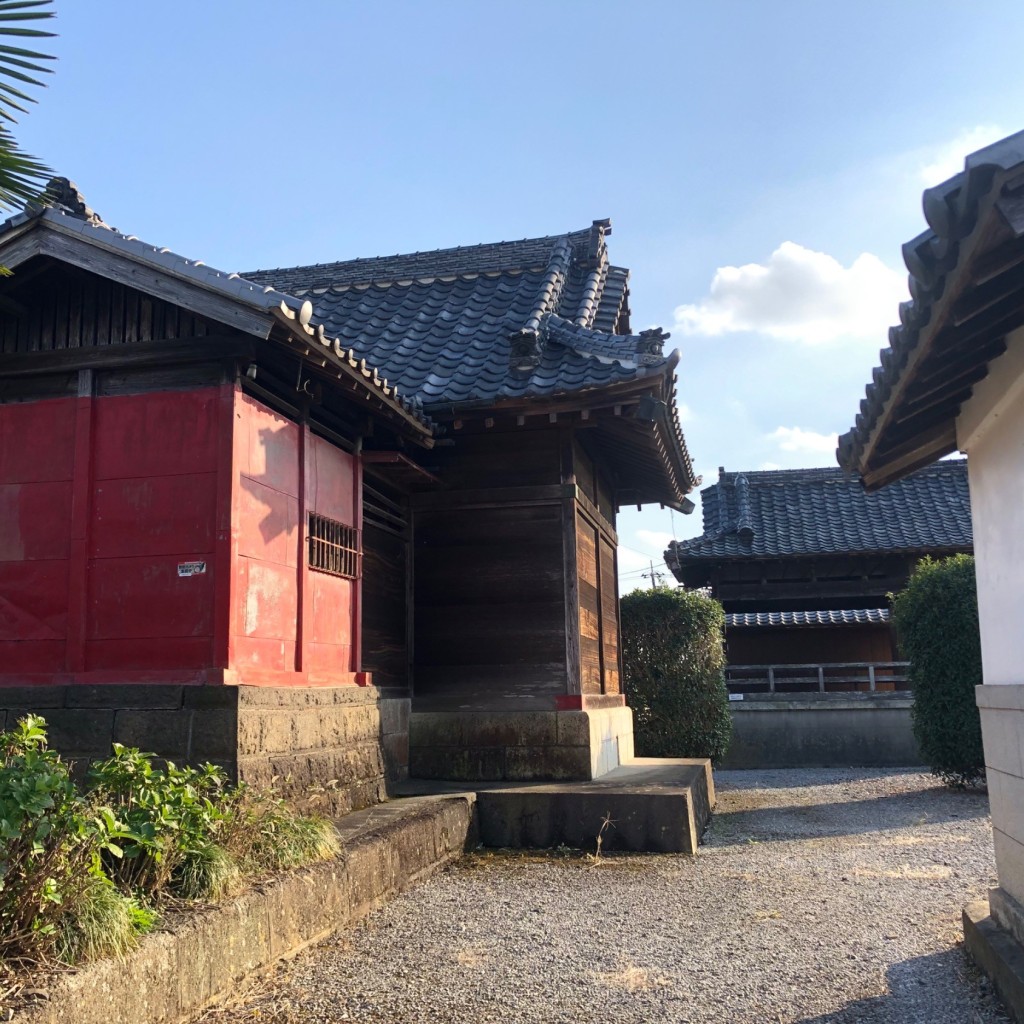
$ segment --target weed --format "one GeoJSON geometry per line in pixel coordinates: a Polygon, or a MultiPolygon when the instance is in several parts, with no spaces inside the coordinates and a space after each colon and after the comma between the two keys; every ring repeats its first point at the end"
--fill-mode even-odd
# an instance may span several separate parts
{"type": "Polygon", "coordinates": [[[320,817],[300,814],[272,794],[256,795],[243,786],[231,786],[222,770],[209,764],[198,767],[158,766],[153,755],[115,744],[111,757],[93,766],[83,790],[76,785],[60,756],[47,748],[45,720],[29,715],[8,733],[0,733],[0,965],[28,960],[75,962],[103,955],[123,956],[156,921],[156,907],[168,899],[220,899],[239,890],[248,876],[330,858],[338,854],[341,843],[332,823],[320,817]]]}
{"type": "Polygon", "coordinates": [[[611,828],[615,827],[615,822],[611,817],[611,812],[607,811],[602,821],[595,839],[595,852],[592,859],[596,862],[600,862],[605,833],[611,828]]]}

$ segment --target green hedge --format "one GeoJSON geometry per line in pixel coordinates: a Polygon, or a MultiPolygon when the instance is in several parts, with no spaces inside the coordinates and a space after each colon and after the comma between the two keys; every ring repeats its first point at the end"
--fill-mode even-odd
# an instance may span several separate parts
{"type": "Polygon", "coordinates": [[[909,673],[914,691],[913,726],[920,753],[934,774],[942,778],[946,784],[959,787],[978,782],[985,776],[979,711],[975,702],[975,686],[983,682],[974,560],[970,555],[958,555],[942,560],[925,559],[916,567],[905,590],[893,599],[893,618],[902,655],[911,663],[909,673]]]}
{"type": "Polygon", "coordinates": [[[636,751],[639,756],[721,758],[728,748],[731,735],[731,722],[724,676],[724,616],[721,604],[700,593],[676,588],[660,587],[650,590],[637,590],[621,599],[621,620],[624,692],[633,711],[636,751]]]}

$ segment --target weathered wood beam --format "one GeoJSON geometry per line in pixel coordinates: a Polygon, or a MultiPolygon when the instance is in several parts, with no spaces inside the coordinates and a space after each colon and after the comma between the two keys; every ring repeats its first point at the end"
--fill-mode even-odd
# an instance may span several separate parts
{"type": "Polygon", "coordinates": [[[922,382],[921,388],[915,388],[913,396],[908,392],[908,400],[901,409],[901,414],[893,420],[894,424],[902,424],[914,416],[929,409],[938,407],[951,408],[961,402],[969,395],[971,387],[988,374],[990,362],[1007,349],[1001,338],[999,343],[979,355],[978,360],[966,359],[957,364],[950,364],[945,367],[945,376],[931,375],[929,380],[922,382]]]}
{"type": "Polygon", "coordinates": [[[984,313],[1015,297],[1019,300],[1024,284],[1021,274],[1015,266],[998,277],[990,278],[986,284],[975,286],[970,293],[955,304],[951,311],[950,322],[955,327],[959,327],[977,318],[984,313]]]}
{"type": "Polygon", "coordinates": [[[946,417],[919,437],[906,441],[883,454],[873,455],[871,461],[861,474],[866,489],[871,492],[902,475],[913,471],[957,450],[957,441],[954,421],[946,417]]]}
{"type": "Polygon", "coordinates": [[[107,250],[94,243],[71,237],[52,230],[38,232],[39,252],[175,304],[202,316],[264,338],[268,336],[275,322],[269,310],[260,311],[204,288],[201,284],[176,277],[135,261],[125,254],[107,250]]]}
{"type": "Polygon", "coordinates": [[[208,362],[212,360],[251,357],[255,350],[255,339],[239,335],[218,335],[192,339],[152,342],[5,355],[0,360],[0,377],[19,377],[90,369],[101,370],[194,362],[208,362]]]}
{"type": "Polygon", "coordinates": [[[458,490],[451,490],[440,493],[423,493],[410,496],[411,505],[418,510],[439,510],[451,508],[495,508],[513,504],[549,504],[577,496],[575,485],[551,484],[552,485],[508,487],[458,490]]]}
{"type": "Polygon", "coordinates": [[[1016,240],[993,250],[978,259],[973,266],[971,281],[976,286],[981,286],[1024,264],[1024,242],[1016,240]]]}

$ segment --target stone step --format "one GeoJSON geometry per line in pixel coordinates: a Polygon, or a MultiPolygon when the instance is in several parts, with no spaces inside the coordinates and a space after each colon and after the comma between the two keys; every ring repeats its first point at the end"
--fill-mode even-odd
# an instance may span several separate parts
{"type": "MultiPolygon", "coordinates": [[[[525,783],[475,783],[471,788],[476,794],[480,840],[484,846],[504,848],[549,848],[562,845],[594,851],[600,834],[602,851],[665,852],[697,853],[698,842],[708,824],[715,801],[710,761],[703,759],[634,758],[592,781],[525,783]]],[[[470,790],[470,785],[410,780],[402,792],[454,792],[470,790]]]]}

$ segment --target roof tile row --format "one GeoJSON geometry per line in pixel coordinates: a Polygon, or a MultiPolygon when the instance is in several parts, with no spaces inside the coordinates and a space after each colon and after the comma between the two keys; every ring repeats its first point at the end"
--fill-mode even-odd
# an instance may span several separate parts
{"type": "Polygon", "coordinates": [[[702,491],[704,532],[700,537],[671,543],[665,558],[671,568],[692,560],[775,557],[863,552],[968,550],[973,546],[966,460],[942,461],[873,494],[866,493],[858,480],[835,468],[732,473],[720,472],[719,481],[702,491]]]}

